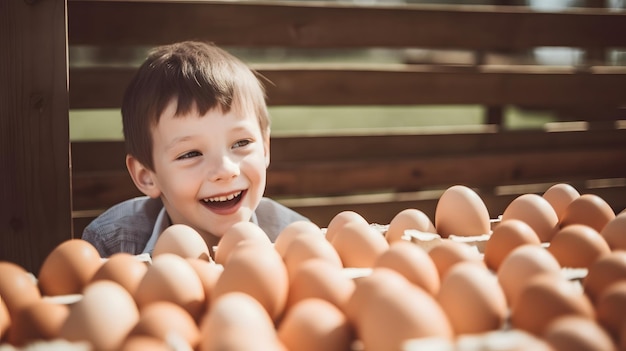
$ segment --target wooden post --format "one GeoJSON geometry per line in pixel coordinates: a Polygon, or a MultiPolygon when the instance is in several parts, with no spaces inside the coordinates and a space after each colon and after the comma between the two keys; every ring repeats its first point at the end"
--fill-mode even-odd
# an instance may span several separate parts
{"type": "Polygon", "coordinates": [[[2,0],[0,4],[0,237],[0,260],[14,262],[37,275],[42,261],[52,249],[61,242],[71,238],[71,208],[68,99],[67,8],[66,0],[2,0]]]}

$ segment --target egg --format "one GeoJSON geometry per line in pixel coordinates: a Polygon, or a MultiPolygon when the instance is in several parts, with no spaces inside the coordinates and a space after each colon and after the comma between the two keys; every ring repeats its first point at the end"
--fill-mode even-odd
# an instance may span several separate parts
{"type": "Polygon", "coordinates": [[[57,246],[47,255],[40,268],[38,276],[38,285],[43,295],[53,296],[57,295],[80,294],[85,286],[90,282],[93,276],[103,263],[101,258],[98,252],[93,245],[86,241],[81,239],[71,239],[63,242],[57,246]]]}
{"type": "Polygon", "coordinates": [[[609,285],[596,299],[596,311],[598,323],[604,327],[615,340],[618,340],[621,326],[626,324],[626,278],[609,285]]]}
{"type": "Polygon", "coordinates": [[[557,318],[547,326],[543,336],[550,346],[556,351],[616,351],[616,348],[611,338],[606,331],[591,319],[575,315],[565,316],[557,318]]]}
{"type": "Polygon", "coordinates": [[[378,256],[388,249],[389,245],[384,236],[378,231],[366,223],[358,221],[353,221],[344,225],[334,236],[331,243],[340,257],[344,267],[363,268],[371,268],[378,256]]]}
{"type": "Polygon", "coordinates": [[[4,336],[8,329],[11,324],[11,318],[9,314],[8,310],[3,300],[4,299],[0,299],[0,341],[4,339],[4,336]]]}
{"type": "Polygon", "coordinates": [[[560,224],[562,228],[572,224],[583,224],[591,227],[600,233],[605,225],[610,221],[616,217],[615,213],[609,204],[604,199],[597,195],[593,194],[583,194],[568,205],[565,210],[560,224]]]}
{"type": "Polygon", "coordinates": [[[184,258],[200,258],[208,261],[212,260],[210,252],[206,242],[198,232],[190,226],[182,224],[175,224],[166,228],[159,236],[154,246],[152,254],[153,258],[165,253],[170,253],[178,255],[184,258]]]}
{"type": "Polygon", "coordinates": [[[215,262],[224,265],[236,245],[245,240],[252,240],[259,241],[266,244],[272,244],[266,233],[257,225],[251,222],[243,222],[239,222],[230,227],[223,235],[216,247],[215,256],[215,262]]]}
{"type": "Polygon", "coordinates": [[[12,320],[12,324],[9,333],[9,340],[12,345],[17,346],[23,346],[32,342],[39,341],[52,340],[58,338],[60,333],[61,328],[69,314],[69,309],[68,305],[50,302],[44,299],[41,299],[30,304],[19,311],[12,320]]]}
{"type": "Polygon", "coordinates": [[[618,215],[613,219],[608,222],[600,232],[600,233],[607,243],[612,250],[626,250],[626,211],[618,215]]]}
{"type": "Polygon", "coordinates": [[[510,307],[518,301],[518,296],[532,278],[536,275],[544,273],[555,275],[561,275],[561,267],[557,260],[548,252],[543,248],[539,246],[526,244],[528,245],[522,245],[515,249],[504,259],[497,272],[497,277],[510,307]]]}
{"type": "Polygon", "coordinates": [[[542,197],[548,201],[553,208],[560,221],[562,219],[566,208],[572,201],[578,198],[580,194],[576,188],[569,184],[565,183],[557,183],[548,188],[543,194],[542,197]]]}
{"type": "Polygon", "coordinates": [[[525,222],[515,219],[510,219],[500,223],[494,229],[490,237],[485,244],[484,256],[484,260],[488,268],[497,271],[501,263],[509,254],[512,250],[524,244],[528,244],[540,246],[541,242],[534,230],[525,222]]]}
{"type": "Polygon", "coordinates": [[[125,339],[139,319],[139,312],[134,300],[128,291],[118,284],[107,279],[89,284],[85,289],[81,300],[71,305],[69,315],[62,326],[59,334],[60,338],[70,341],[87,341],[96,350],[118,350],[125,339]]]}
{"type": "Polygon", "coordinates": [[[304,234],[305,235],[309,234],[315,236],[319,237],[324,238],[324,235],[321,229],[317,225],[313,223],[308,221],[300,220],[291,223],[284,228],[279,234],[276,239],[274,243],[274,248],[283,258],[288,247],[291,243],[294,238],[304,234]]]}
{"type": "Polygon", "coordinates": [[[410,242],[402,241],[396,241],[391,244],[388,250],[381,254],[373,265],[374,268],[381,267],[392,269],[404,276],[407,280],[423,289],[432,295],[434,295],[439,291],[440,283],[439,273],[435,264],[429,255],[423,250],[410,242]]]}
{"type": "Polygon", "coordinates": [[[172,348],[167,343],[160,339],[153,337],[142,335],[134,335],[128,337],[123,343],[120,347],[119,351],[144,351],[148,350],[153,351],[172,351],[172,348]]]}
{"type": "Polygon", "coordinates": [[[552,238],[559,228],[559,219],[552,205],[543,197],[537,194],[528,193],[520,195],[510,202],[503,212],[501,219],[503,222],[510,219],[515,219],[520,220],[526,223],[535,231],[541,242],[549,242],[552,238]]]}
{"type": "Polygon", "coordinates": [[[584,277],[582,282],[585,292],[592,301],[596,301],[599,296],[612,284],[622,280],[626,280],[626,251],[614,251],[601,257],[589,266],[587,275],[584,277]]]}
{"type": "Polygon", "coordinates": [[[224,270],[223,265],[218,264],[201,259],[186,258],[186,260],[193,269],[200,279],[201,284],[203,288],[206,298],[206,305],[204,309],[210,308],[210,297],[218,278],[224,270]]]}
{"type": "Polygon", "coordinates": [[[337,232],[339,232],[344,225],[351,222],[359,222],[365,224],[369,224],[359,213],[352,211],[341,211],[333,217],[327,226],[325,236],[328,241],[332,242],[337,232]]]}
{"type": "Polygon", "coordinates": [[[330,351],[342,351],[349,350],[354,338],[352,328],[345,314],[333,304],[325,300],[316,298],[308,298],[298,302],[288,311],[278,327],[277,334],[279,338],[288,350],[309,351],[317,351],[321,350],[330,351]]]}
{"type": "Polygon", "coordinates": [[[41,294],[32,276],[22,267],[12,262],[6,261],[0,261],[0,293],[2,304],[5,306],[9,316],[8,321],[12,316],[16,315],[19,310],[41,299],[41,294]]]}
{"type": "Polygon", "coordinates": [[[343,274],[342,269],[322,259],[312,259],[302,264],[295,272],[293,277],[290,281],[287,304],[287,310],[300,301],[309,298],[317,298],[322,299],[331,303],[345,313],[347,304],[355,288],[355,281],[343,274]]]}
{"type": "Polygon", "coordinates": [[[452,339],[453,331],[447,316],[435,299],[422,289],[412,284],[397,272],[386,268],[375,268],[370,275],[362,278],[358,281],[355,291],[349,303],[348,315],[356,329],[358,338],[362,341],[364,349],[381,351],[394,350],[399,350],[402,344],[409,340],[417,338],[439,338],[452,339]]]}
{"type": "Polygon", "coordinates": [[[144,262],[139,260],[132,254],[120,252],[112,255],[103,263],[93,276],[90,282],[94,282],[100,280],[111,280],[119,284],[132,294],[133,296],[141,280],[148,269],[148,265],[144,262]]]}
{"type": "Polygon", "coordinates": [[[285,308],[288,294],[289,282],[287,269],[280,255],[271,246],[256,242],[247,242],[239,245],[231,253],[230,257],[224,266],[224,270],[216,282],[211,297],[211,304],[221,296],[231,292],[241,292],[246,293],[255,298],[262,305],[273,320],[277,320],[282,314],[285,308]]]}
{"type": "Polygon", "coordinates": [[[441,288],[436,296],[438,302],[447,315],[454,330],[457,335],[483,333],[500,329],[508,316],[508,305],[504,294],[495,276],[484,267],[468,262],[462,262],[451,268],[441,284],[441,288]]]}
{"type": "Polygon", "coordinates": [[[546,332],[548,325],[557,318],[567,315],[577,315],[591,320],[595,320],[595,312],[592,304],[585,294],[572,282],[559,275],[544,273],[533,276],[522,289],[511,309],[511,322],[512,326],[529,332],[536,335],[541,335],[546,332]]]}
{"type": "Polygon", "coordinates": [[[476,248],[465,244],[453,241],[444,241],[427,252],[430,258],[431,258],[435,265],[439,274],[440,280],[443,280],[449,269],[458,263],[469,261],[480,265],[484,265],[482,257],[476,248]]]}
{"type": "Polygon", "coordinates": [[[141,335],[150,336],[166,342],[170,341],[174,343],[179,343],[184,342],[190,349],[194,349],[199,344],[200,338],[199,329],[191,315],[179,305],[166,301],[159,301],[146,306],[140,310],[139,320],[133,329],[130,335],[141,335]]]}
{"type": "Polygon", "coordinates": [[[405,230],[410,229],[414,229],[422,232],[437,233],[437,232],[430,218],[423,212],[417,209],[411,208],[403,210],[395,215],[390,222],[387,230],[385,234],[385,237],[390,244],[396,241],[403,240],[405,234],[405,230]]]}
{"type": "Polygon", "coordinates": [[[200,332],[201,338],[198,351],[249,350],[284,351],[282,347],[272,320],[267,311],[257,300],[246,293],[240,292],[230,292],[221,296],[214,301],[212,307],[203,318],[200,324],[200,332]]]}
{"type": "Polygon", "coordinates": [[[292,279],[298,267],[308,260],[313,259],[321,259],[326,261],[338,268],[338,269],[343,267],[342,261],[339,255],[331,243],[326,240],[323,236],[313,235],[302,235],[292,239],[283,256],[283,260],[287,269],[290,280],[292,279]]]}
{"type": "Polygon", "coordinates": [[[197,321],[202,316],[206,305],[204,289],[200,279],[186,259],[178,255],[170,253],[164,253],[152,259],[152,265],[148,269],[139,284],[135,292],[134,297],[140,309],[142,309],[152,303],[159,301],[168,301],[176,304],[182,307],[197,321]]]}
{"type": "Polygon", "coordinates": [[[435,221],[434,225],[437,231],[443,238],[447,238],[451,234],[459,236],[476,236],[486,234],[491,231],[491,225],[489,212],[485,204],[479,195],[475,191],[468,187],[461,185],[455,185],[446,189],[438,200],[435,211],[435,221]]]}
{"type": "Polygon", "coordinates": [[[587,268],[592,264],[600,257],[611,251],[608,245],[602,236],[594,229],[586,225],[578,224],[571,224],[558,231],[551,241],[548,251],[557,259],[562,267],[581,268],[587,268]]]}

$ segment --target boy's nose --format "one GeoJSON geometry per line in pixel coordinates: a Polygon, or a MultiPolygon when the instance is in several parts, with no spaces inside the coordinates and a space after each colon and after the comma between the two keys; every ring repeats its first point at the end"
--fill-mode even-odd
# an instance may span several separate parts
{"type": "Polygon", "coordinates": [[[209,166],[209,179],[212,181],[220,181],[229,180],[239,175],[240,171],[237,163],[233,161],[230,157],[224,156],[219,157],[215,157],[209,166]]]}

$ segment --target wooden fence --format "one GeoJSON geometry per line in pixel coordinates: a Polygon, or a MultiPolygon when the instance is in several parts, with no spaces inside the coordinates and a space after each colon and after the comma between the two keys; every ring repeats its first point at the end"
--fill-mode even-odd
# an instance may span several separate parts
{"type": "MultiPolygon", "coordinates": [[[[555,182],[570,182],[583,193],[595,193],[606,199],[617,212],[626,207],[626,130],[624,126],[626,99],[626,67],[607,64],[605,52],[626,47],[626,13],[594,8],[542,13],[520,6],[367,5],[333,3],[234,1],[132,1],[68,0],[68,35],[70,47],[123,48],[145,47],[189,39],[208,40],[225,47],[318,49],[416,48],[468,50],[474,54],[471,64],[456,65],[432,63],[361,64],[355,63],[266,63],[253,66],[273,83],[267,86],[270,106],[417,105],[481,105],[485,107],[485,125],[480,131],[462,132],[280,137],[273,137],[266,194],[303,213],[319,225],[325,227],[332,216],[345,209],[358,211],[371,222],[386,223],[401,209],[416,207],[433,217],[437,199],[443,189],[458,183],[476,188],[495,218],[519,192],[542,191],[555,182]],[[575,130],[507,130],[502,123],[504,109],[508,106],[554,110],[561,120],[585,122],[575,130]],[[532,64],[494,63],[488,60],[489,54],[510,55],[546,46],[562,46],[584,49],[585,59],[573,66],[541,66],[532,64]]],[[[72,142],[73,215],[75,236],[94,217],[109,206],[138,194],[125,169],[123,142],[72,142]]],[[[119,108],[123,91],[135,68],[114,66],[70,67],[69,108],[84,109],[119,108]]]]}

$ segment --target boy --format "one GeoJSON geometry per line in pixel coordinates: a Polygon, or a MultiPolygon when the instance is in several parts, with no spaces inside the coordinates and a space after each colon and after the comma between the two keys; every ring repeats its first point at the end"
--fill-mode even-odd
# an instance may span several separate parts
{"type": "Polygon", "coordinates": [[[157,238],[164,229],[173,224],[186,224],[198,231],[210,248],[216,245],[226,230],[238,221],[252,221],[260,226],[273,241],[287,224],[306,218],[272,200],[263,197],[266,181],[266,170],[270,160],[270,124],[263,87],[254,73],[244,63],[218,47],[207,43],[188,41],[155,48],[141,66],[125,92],[122,107],[123,129],[127,153],[126,164],[130,175],[137,188],[147,196],[125,201],[112,207],[87,226],[81,237],[94,245],[103,258],[119,251],[133,254],[151,253],[157,238]]]}

